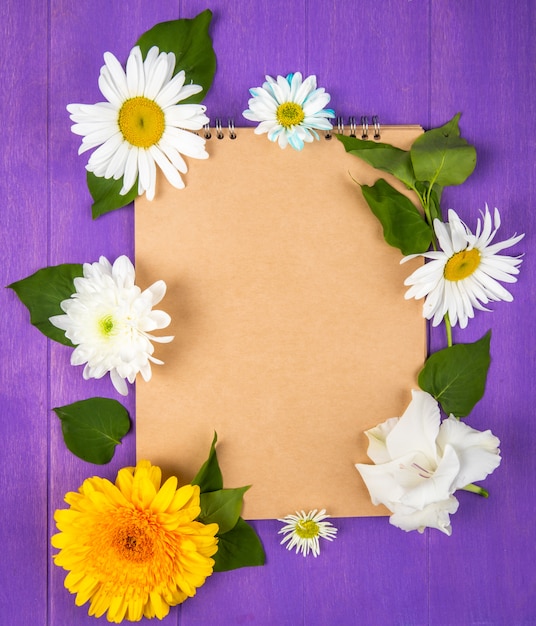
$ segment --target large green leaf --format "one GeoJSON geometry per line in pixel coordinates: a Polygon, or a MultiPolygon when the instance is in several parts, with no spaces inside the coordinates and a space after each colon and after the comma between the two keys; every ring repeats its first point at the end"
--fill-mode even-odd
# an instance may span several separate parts
{"type": "Polygon", "coordinates": [[[214,433],[214,435],[209,454],[209,456],[196,475],[191,484],[195,485],[199,485],[201,493],[216,491],[223,489],[223,480],[216,453],[215,447],[217,440],[217,433],[214,433]]]}
{"type": "Polygon", "coordinates": [[[115,448],[130,429],[130,419],[127,411],[117,400],[96,397],[53,409],[61,421],[62,430],[65,443],[68,449],[74,454],[85,461],[96,464],[106,464],[113,458],[115,448]]]}
{"type": "Polygon", "coordinates": [[[29,310],[31,323],[45,335],[58,342],[73,347],[72,342],[66,338],[64,331],[52,325],[48,320],[51,316],[64,314],[59,304],[64,300],[68,300],[75,291],[74,279],[83,275],[82,264],[62,264],[41,269],[26,278],[8,285],[9,288],[13,289],[23,303],[29,310]]]}
{"type": "Polygon", "coordinates": [[[101,215],[123,207],[134,201],[138,194],[138,187],[137,180],[131,189],[124,195],[119,194],[123,184],[123,178],[116,180],[112,178],[108,179],[96,176],[91,172],[87,172],[87,182],[89,190],[93,199],[92,212],[93,220],[101,215]]]}
{"type": "Polygon", "coordinates": [[[251,487],[249,486],[232,489],[223,489],[216,491],[205,493],[201,493],[200,500],[201,512],[198,519],[205,524],[213,523],[217,523],[219,527],[218,534],[226,533],[236,525],[242,509],[243,503],[243,494],[251,487]]]}
{"type": "Polygon", "coordinates": [[[384,236],[387,243],[401,250],[404,255],[425,252],[430,245],[432,238],[432,230],[420,213],[410,200],[391,186],[385,179],[380,179],[372,186],[362,185],[362,191],[363,195],[372,211],[382,224],[384,236]]]}
{"type": "Polygon", "coordinates": [[[466,417],[484,394],[490,360],[490,347],[491,331],[487,332],[481,339],[473,343],[465,344],[457,344],[437,352],[429,357],[419,375],[418,381],[421,388],[432,395],[441,405],[446,414],[452,414],[457,417],[466,417]]]}
{"type": "Polygon", "coordinates": [[[212,12],[207,9],[192,19],[182,19],[159,23],[141,36],[136,44],[140,46],[144,58],[151,46],[156,46],[162,51],[174,53],[176,58],[175,74],[181,70],[185,70],[186,84],[193,83],[203,87],[203,91],[186,99],[180,103],[198,103],[202,101],[212,84],[216,68],[216,58],[208,30],[212,17],[212,12]]]}
{"type": "Polygon", "coordinates": [[[219,572],[226,571],[242,567],[263,565],[266,559],[264,550],[261,542],[254,529],[240,517],[234,527],[229,531],[223,534],[219,534],[218,550],[214,557],[215,562],[214,571],[219,572]]]}
{"type": "Polygon", "coordinates": [[[413,188],[415,181],[415,177],[409,151],[402,150],[389,144],[369,141],[347,136],[340,134],[335,135],[342,143],[348,153],[355,155],[374,167],[393,175],[406,185],[409,188],[413,188]]]}
{"type": "Polygon", "coordinates": [[[476,149],[461,138],[458,123],[461,114],[457,114],[453,119],[441,127],[429,130],[415,140],[410,150],[411,159],[416,178],[421,181],[426,181],[432,184],[436,184],[442,187],[450,185],[458,185],[464,182],[472,173],[476,164],[476,149]]]}

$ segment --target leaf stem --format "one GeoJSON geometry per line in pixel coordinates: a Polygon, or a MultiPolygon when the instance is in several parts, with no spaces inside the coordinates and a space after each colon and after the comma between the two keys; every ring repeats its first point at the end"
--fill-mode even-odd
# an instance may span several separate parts
{"type": "Polygon", "coordinates": [[[487,498],[489,495],[488,491],[483,488],[472,483],[462,488],[462,490],[464,490],[481,496],[487,498]]]}
{"type": "Polygon", "coordinates": [[[444,317],[445,326],[447,339],[447,343],[448,347],[452,347],[453,343],[452,338],[452,328],[449,317],[448,313],[446,313],[444,317]]]}

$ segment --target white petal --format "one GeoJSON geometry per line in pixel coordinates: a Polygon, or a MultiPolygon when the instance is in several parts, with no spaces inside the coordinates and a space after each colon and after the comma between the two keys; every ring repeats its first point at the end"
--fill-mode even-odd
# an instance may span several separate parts
{"type": "Polygon", "coordinates": [[[442,423],[437,441],[439,448],[444,452],[450,447],[455,450],[460,460],[460,470],[455,482],[455,489],[462,488],[473,482],[482,480],[499,466],[501,459],[499,452],[500,441],[488,430],[481,432],[470,427],[451,416],[442,423]]]}
{"type": "Polygon", "coordinates": [[[128,388],[125,379],[119,375],[115,369],[110,371],[110,377],[113,385],[119,394],[126,396],[128,395],[128,388]]]}
{"type": "Polygon", "coordinates": [[[156,146],[152,146],[149,150],[151,155],[164,174],[169,183],[177,189],[181,189],[185,187],[185,184],[177,170],[160,150],[156,146]]]}
{"type": "Polygon", "coordinates": [[[384,463],[391,461],[392,459],[387,449],[386,442],[386,438],[398,422],[399,418],[395,417],[389,419],[373,428],[365,431],[365,433],[369,441],[367,452],[367,454],[372,461],[377,464],[384,463]]]}
{"type": "Polygon", "coordinates": [[[432,503],[419,512],[407,507],[400,506],[390,518],[390,523],[399,528],[406,531],[417,530],[422,533],[426,527],[435,528],[450,536],[451,530],[449,514],[454,514],[457,510],[459,504],[455,497],[452,496],[445,501],[432,503]]]}
{"type": "Polygon", "coordinates": [[[428,393],[418,390],[412,390],[412,399],[408,407],[396,425],[387,437],[386,443],[390,456],[394,459],[415,451],[423,453],[431,463],[435,463],[437,459],[435,440],[439,431],[440,421],[440,413],[437,401],[428,393]]]}

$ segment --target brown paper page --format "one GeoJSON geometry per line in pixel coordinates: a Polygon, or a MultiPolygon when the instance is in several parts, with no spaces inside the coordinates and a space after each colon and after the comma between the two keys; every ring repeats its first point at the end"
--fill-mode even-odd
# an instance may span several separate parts
{"type": "MultiPolygon", "coordinates": [[[[284,150],[248,129],[237,129],[237,139],[207,140],[208,161],[190,161],[185,190],[175,190],[160,176],[154,202],[139,197],[135,209],[137,282],[142,288],[159,279],[165,280],[169,290],[160,307],[172,316],[173,343],[156,346],[155,355],[166,363],[153,366],[153,378],[148,384],[139,378],[136,387],[137,457],[149,459],[184,482],[191,480],[208,454],[214,431],[218,431],[218,455],[226,487],[252,485],[245,497],[245,519],[277,518],[300,509],[325,508],[331,516],[386,515],[388,510],[373,506],[354,463],[367,462],[365,430],[404,411],[424,360],[426,338],[420,303],[404,300],[404,280],[419,262],[399,266],[401,253],[384,242],[380,225],[364,201],[356,181],[372,184],[380,174],[346,151],[336,138],[308,143],[302,152],[284,150]]],[[[384,127],[381,140],[407,149],[422,130],[418,127],[384,127]]]]}

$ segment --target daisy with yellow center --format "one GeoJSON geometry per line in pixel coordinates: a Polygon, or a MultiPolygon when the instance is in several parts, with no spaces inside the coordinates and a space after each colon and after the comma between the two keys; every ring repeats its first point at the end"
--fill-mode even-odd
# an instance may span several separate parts
{"type": "Polygon", "coordinates": [[[449,210],[447,224],[434,219],[434,230],[441,250],[406,256],[401,262],[420,256],[431,260],[407,277],[404,284],[411,287],[405,294],[406,299],[414,298],[419,299],[425,297],[423,312],[424,318],[432,320],[432,325],[437,326],[447,314],[451,325],[459,324],[461,328],[466,328],[469,319],[474,317],[474,310],[490,310],[483,306],[493,301],[512,301],[513,297],[499,282],[514,283],[517,279],[522,258],[499,254],[500,251],[514,245],[522,239],[524,235],[516,235],[502,242],[491,244],[500,226],[500,212],[495,208],[493,221],[487,204],[485,210],[477,224],[477,229],[475,234],[461,221],[455,211],[449,210]]]}
{"type": "Polygon", "coordinates": [[[124,620],[139,621],[144,617],[163,619],[168,613],[170,608],[195,595],[197,589],[213,571],[214,561],[211,557],[217,552],[217,524],[204,524],[196,520],[200,512],[200,491],[198,486],[188,485],[177,489],[177,478],[171,477],[161,486],[161,469],[142,459],[136,466],[119,470],[115,484],[96,476],[85,480],[78,492],[68,492],[64,498],[71,508],[56,511],[54,516],[59,532],[52,537],[52,545],[61,550],[54,557],[55,564],[68,571],[64,586],[75,595],[77,607],[89,602],[89,615],[99,617],[107,613],[108,621],[118,623],[124,620]]]}
{"type": "Polygon", "coordinates": [[[301,552],[305,558],[311,551],[315,558],[320,552],[319,537],[331,541],[336,537],[337,529],[331,523],[324,520],[330,517],[323,508],[319,513],[316,509],[305,513],[305,511],[297,512],[278,520],[286,525],[278,533],[286,535],[281,542],[281,546],[287,543],[287,549],[290,550],[296,546],[296,554],[301,552]]]}
{"type": "Polygon", "coordinates": [[[319,137],[315,129],[328,131],[332,129],[332,125],[327,119],[335,116],[333,110],[324,108],[330,100],[330,95],[326,93],[324,89],[316,87],[316,76],[312,75],[303,80],[301,73],[297,72],[286,77],[280,76],[275,79],[270,76],[266,76],[266,81],[262,87],[250,89],[252,97],[248,102],[249,108],[242,113],[247,120],[261,122],[255,130],[256,134],[267,133],[269,141],[277,141],[282,149],[289,145],[297,150],[301,150],[306,142],[311,142],[319,137]]]}
{"type": "Polygon", "coordinates": [[[185,85],[185,71],[175,73],[175,54],[158,51],[158,47],[151,47],[144,61],[139,47],[135,47],[130,53],[124,70],[114,55],[106,51],[99,79],[99,88],[107,101],[92,105],[72,104],[67,106],[73,124],[72,131],[84,137],[78,154],[96,148],[85,167],[97,176],[117,180],[123,177],[122,195],[126,194],[138,180],[138,195],[146,193],[147,199],[152,200],[155,194],[156,166],[160,168],[172,186],[183,189],[184,183],[180,174],[188,171],[182,155],[199,159],[208,158],[204,139],[190,131],[200,130],[209,120],[205,113],[206,107],[198,104],[180,104],[178,103],[201,91],[203,87],[193,84],[185,85]]]}

